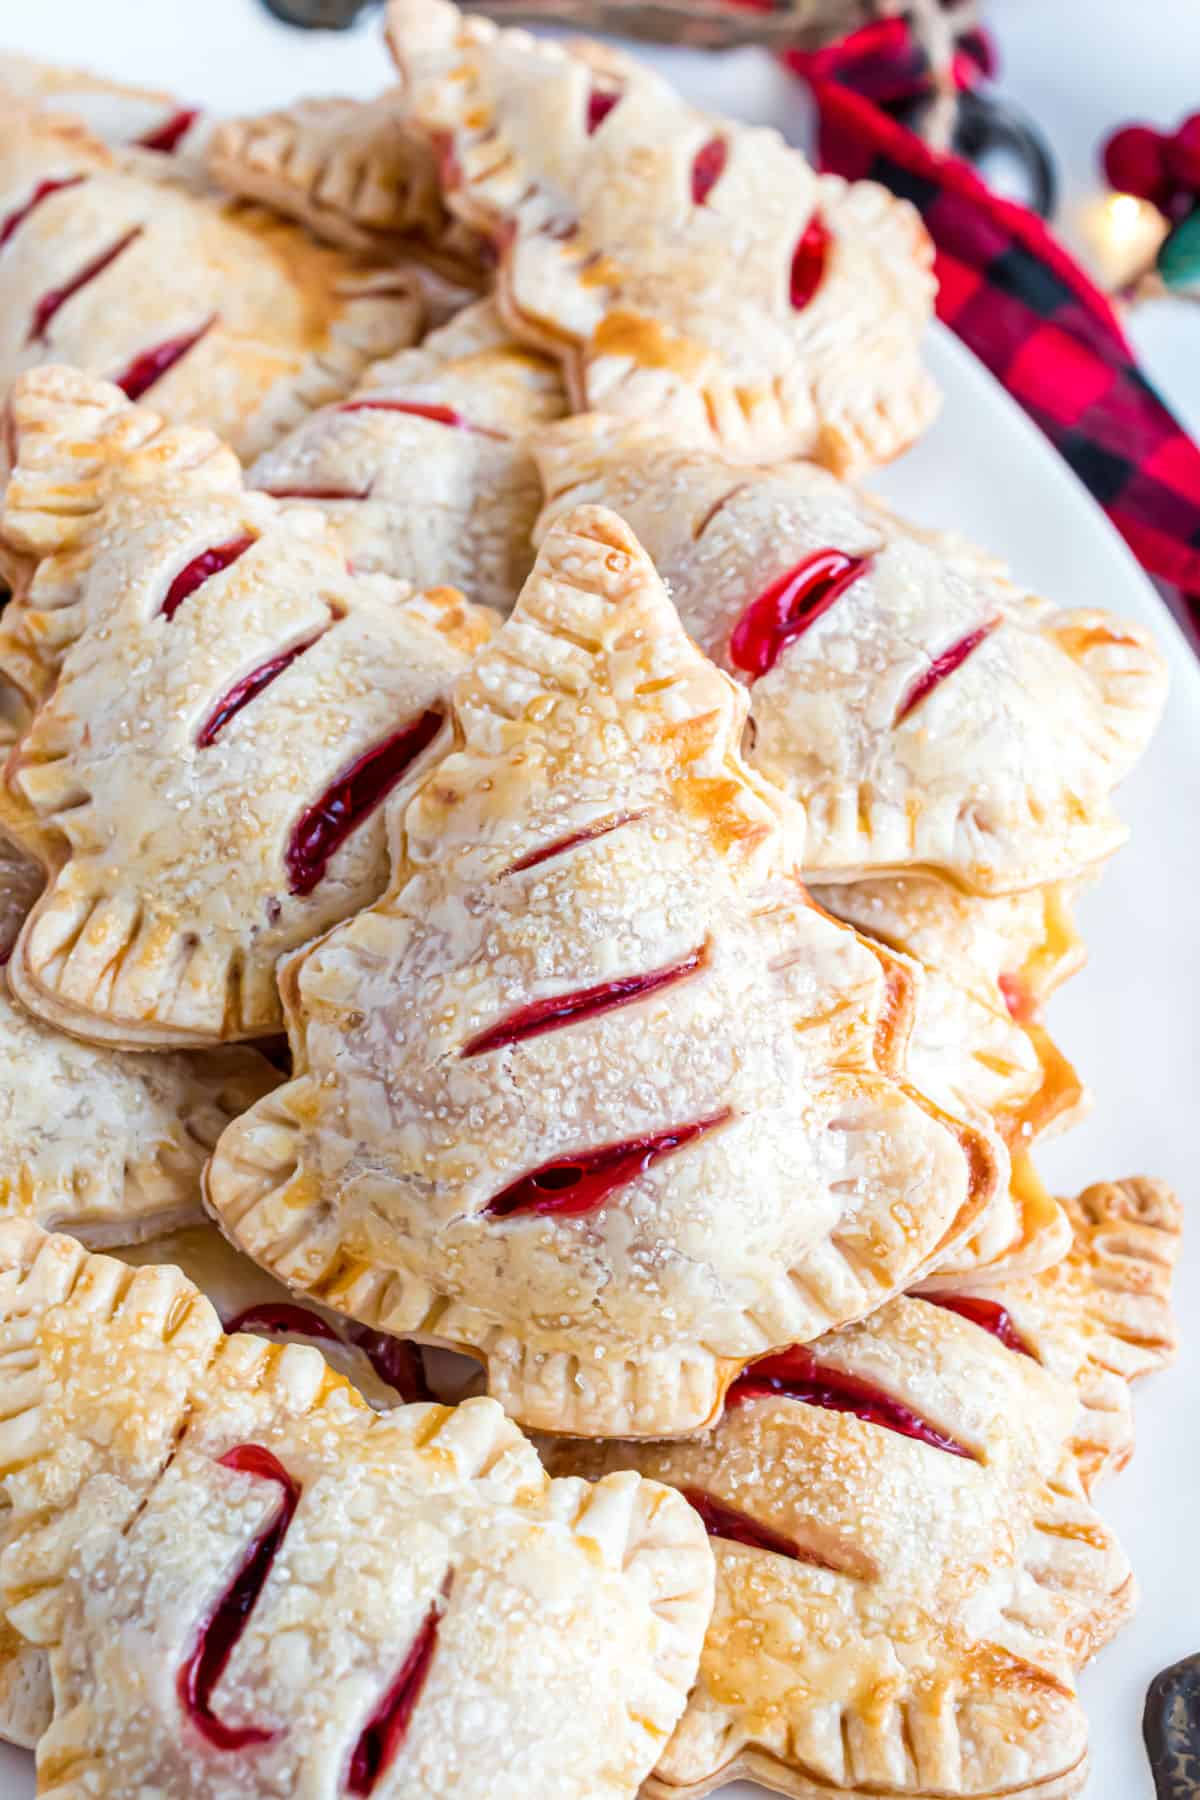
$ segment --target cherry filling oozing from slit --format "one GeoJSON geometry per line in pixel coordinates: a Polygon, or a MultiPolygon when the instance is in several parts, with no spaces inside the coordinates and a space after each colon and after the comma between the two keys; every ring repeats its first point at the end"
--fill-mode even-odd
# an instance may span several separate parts
{"type": "Polygon", "coordinates": [[[436,1648],[438,1630],[451,1590],[451,1579],[447,1577],[440,1600],[430,1606],[399,1671],[365,1725],[351,1755],[346,1782],[347,1792],[354,1796],[369,1796],[400,1750],[426,1681],[436,1648]]]}
{"type": "Polygon", "coordinates": [[[172,620],[182,603],[210,578],[233,565],[256,541],[253,536],[244,536],[210,548],[190,560],[172,579],[160,608],[160,616],[168,621],[172,620]]]}
{"type": "Polygon", "coordinates": [[[703,205],[725,169],[728,151],[726,140],[718,135],[708,140],[696,153],[693,159],[691,171],[691,191],[693,203],[698,206],[703,205]]]}
{"type": "Polygon", "coordinates": [[[814,553],[775,579],[745,608],[734,627],[729,640],[729,656],[734,667],[756,679],[768,673],[788,646],[810,629],[871,566],[871,556],[851,556],[830,547],[814,553]]]}
{"type": "Polygon", "coordinates": [[[198,109],[184,109],[176,111],[160,124],[135,140],[137,147],[167,154],[173,153],[199,116],[198,109]]]}
{"type": "Polygon", "coordinates": [[[34,308],[27,340],[27,344],[44,343],[51,323],[63,305],[106,271],[141,236],[142,227],[134,227],[85,265],[65,284],[48,290],[40,297],[34,308]]]}
{"type": "Polygon", "coordinates": [[[438,403],[412,402],[382,398],[367,399],[344,402],[337,410],[343,413],[351,413],[375,411],[389,412],[417,417],[452,428],[502,441],[507,434],[474,423],[451,407],[438,403]]]}
{"type": "Polygon", "coordinates": [[[307,639],[261,664],[232,686],[218,701],[197,733],[196,742],[199,748],[210,747],[234,718],[325,635],[328,626],[307,639]]]}
{"type": "Polygon", "coordinates": [[[432,708],[363,753],[305,810],[293,829],[284,857],[292,895],[311,894],[325,875],[330,859],[356,828],[385,800],[441,729],[444,715],[432,708]]]}
{"type": "Polygon", "coordinates": [[[789,283],[789,296],[791,307],[799,312],[811,303],[825,275],[832,236],[820,212],[815,209],[795,248],[790,268],[789,283]]]}
{"type": "Polygon", "coordinates": [[[1029,1024],[1034,1022],[1036,1013],[1036,1003],[1020,975],[1001,973],[998,978],[998,986],[1010,1016],[1016,1023],[1029,1024]]]}
{"type": "Polygon", "coordinates": [[[345,1319],[337,1329],[310,1309],[290,1302],[264,1302],[247,1308],[223,1325],[228,1336],[241,1331],[267,1335],[297,1335],[320,1341],[346,1343],[362,1351],[379,1380],[393,1388],[405,1403],[433,1400],[418,1347],[408,1341],[345,1319]]]}
{"type": "Polygon", "coordinates": [[[965,635],[937,656],[912,684],[902,700],[896,714],[894,724],[899,725],[944,681],[964,664],[995,630],[1000,621],[993,619],[965,635]]]}
{"type": "Polygon", "coordinates": [[[140,399],[181,360],[208,332],[217,321],[214,314],[195,330],[169,338],[136,355],[123,370],[111,379],[132,402],[140,399]]]}
{"type": "Polygon", "coordinates": [[[485,1215],[502,1219],[519,1214],[562,1217],[581,1217],[600,1209],[614,1192],[630,1184],[664,1157],[670,1155],[728,1121],[731,1115],[728,1109],[716,1115],[654,1134],[557,1159],[517,1179],[486,1205],[485,1215]]]}
{"type": "Polygon", "coordinates": [[[317,501],[342,501],[361,502],[370,498],[370,486],[355,490],[314,485],[290,487],[265,487],[260,490],[272,498],[317,501]]]}
{"type": "Polygon", "coordinates": [[[193,1649],[180,1668],[176,1680],[177,1695],[187,1716],[210,1744],[222,1751],[240,1750],[270,1741],[278,1734],[268,1727],[227,1725],[212,1711],[212,1696],[245,1629],[288,1530],[300,1498],[301,1489],[270,1451],[256,1443],[237,1446],[219,1459],[219,1466],[280,1486],[281,1502],[271,1521],[252,1539],[234,1576],[199,1631],[193,1649]]]}
{"type": "Polygon", "coordinates": [[[1018,1330],[1007,1307],[999,1302],[976,1296],[929,1293],[918,1296],[923,1300],[963,1317],[988,1332],[1009,1350],[1036,1360],[1040,1360],[1035,1352],[1018,1330]]]}
{"type": "Polygon", "coordinates": [[[764,1525],[739,1509],[725,1504],[703,1489],[683,1488],[681,1493],[699,1516],[709,1536],[733,1542],[819,1567],[836,1568],[833,1564],[802,1548],[792,1540],[764,1525]]]}
{"type": "Polygon", "coordinates": [[[42,180],[35,188],[27,201],[6,215],[0,225],[0,250],[4,247],[16,231],[36,210],[42,203],[53,195],[81,185],[87,178],[83,175],[42,180]]]}
{"type": "Polygon", "coordinates": [[[632,1003],[686,978],[700,969],[706,960],[706,948],[702,945],[678,963],[662,969],[611,981],[533,1002],[471,1038],[459,1051],[462,1057],[473,1057],[632,1003]]]}
{"type": "Polygon", "coordinates": [[[593,87],[588,94],[586,118],[587,135],[593,134],[621,99],[621,92],[593,87]]]}
{"type": "Polygon", "coordinates": [[[591,842],[641,817],[641,814],[623,814],[613,818],[606,818],[538,848],[515,862],[504,872],[509,875],[526,871],[585,843],[591,842]]]}
{"type": "Polygon", "coordinates": [[[865,1422],[887,1429],[953,1455],[977,1461],[976,1453],[937,1427],[871,1381],[830,1365],[819,1363],[810,1351],[798,1345],[749,1364],[730,1386],[726,1396],[726,1409],[757,1399],[774,1397],[794,1399],[822,1408],[852,1414],[865,1422]]]}

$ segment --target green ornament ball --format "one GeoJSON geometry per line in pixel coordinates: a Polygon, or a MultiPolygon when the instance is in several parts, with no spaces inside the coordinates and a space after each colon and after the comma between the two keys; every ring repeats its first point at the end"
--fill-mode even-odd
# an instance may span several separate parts
{"type": "Polygon", "coordinates": [[[1165,285],[1173,289],[1185,288],[1200,284],[1200,207],[1186,217],[1172,229],[1159,248],[1155,266],[1165,285]]]}

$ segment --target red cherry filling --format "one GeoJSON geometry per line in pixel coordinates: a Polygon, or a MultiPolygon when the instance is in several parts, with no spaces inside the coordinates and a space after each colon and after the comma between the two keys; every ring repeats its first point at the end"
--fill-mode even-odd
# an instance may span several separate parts
{"type": "Polygon", "coordinates": [[[752,601],[739,618],[730,637],[729,653],[732,664],[756,679],[769,672],[785,649],[821,618],[872,563],[869,556],[850,556],[832,548],[818,551],[777,578],[752,601]]]}
{"type": "Polygon", "coordinates": [[[170,338],[140,354],[131,361],[121,373],[113,377],[114,382],[131,401],[138,400],[179,362],[207,333],[215,322],[215,314],[193,332],[170,338]]]}
{"type": "Polygon", "coordinates": [[[343,403],[339,408],[340,412],[384,411],[410,415],[474,434],[502,440],[506,434],[473,423],[452,408],[436,403],[408,402],[384,399],[365,399],[343,403]]]}
{"type": "Polygon", "coordinates": [[[232,686],[217,703],[198,732],[196,740],[198,747],[204,748],[212,745],[232,719],[323,637],[325,632],[321,631],[261,664],[232,686]]]}
{"type": "Polygon", "coordinates": [[[438,1628],[451,1587],[448,1579],[441,1600],[430,1607],[398,1673],[364,1727],[351,1756],[347,1778],[347,1793],[356,1796],[369,1796],[379,1780],[394,1760],[402,1744],[428,1674],[436,1647],[438,1628]]]}
{"type": "Polygon", "coordinates": [[[322,1341],[345,1342],[361,1350],[380,1380],[394,1389],[405,1402],[429,1401],[434,1398],[425,1377],[424,1366],[418,1349],[406,1340],[346,1320],[339,1331],[309,1308],[286,1302],[265,1302],[247,1308],[225,1324],[224,1329],[230,1335],[242,1331],[273,1335],[291,1333],[322,1341]]]}
{"type": "Polygon", "coordinates": [[[684,1497],[700,1517],[709,1535],[820,1567],[834,1567],[817,1556],[801,1549],[796,1543],[755,1520],[749,1515],[720,1501],[705,1491],[692,1488],[681,1489],[684,1497]]]}
{"type": "Polygon", "coordinates": [[[158,151],[167,154],[173,153],[199,116],[198,109],[180,109],[168,117],[165,121],[136,140],[137,145],[141,148],[158,151]]]}
{"type": "Polygon", "coordinates": [[[534,1002],[469,1040],[459,1053],[465,1057],[472,1057],[547,1032],[588,1017],[595,1017],[640,999],[689,976],[703,965],[707,953],[702,945],[678,964],[657,971],[616,980],[534,1002]]]}
{"type": "Polygon", "coordinates": [[[406,1340],[349,1321],[343,1330],[347,1341],[363,1352],[378,1378],[395,1390],[406,1403],[433,1401],[435,1397],[426,1378],[424,1364],[418,1347],[406,1340]]]}
{"type": "Polygon", "coordinates": [[[280,1485],[281,1504],[274,1518],[249,1544],[236,1573],[200,1631],[192,1651],[177,1673],[176,1690],[183,1709],[204,1737],[218,1750],[231,1751],[270,1741],[277,1733],[264,1727],[227,1725],[212,1711],[211,1698],[257,1602],[299,1502],[301,1489],[271,1452],[258,1444],[243,1444],[220,1457],[220,1466],[280,1485]]]}
{"type": "Polygon", "coordinates": [[[775,1396],[789,1398],[827,1409],[850,1413],[870,1424],[882,1427],[959,1457],[977,1460],[975,1453],[873,1383],[832,1366],[819,1363],[807,1348],[793,1347],[750,1364],[729,1388],[726,1397],[727,1409],[754,1399],[775,1396]]]}
{"type": "Polygon", "coordinates": [[[197,555],[179,571],[170,584],[160,610],[160,615],[170,622],[184,601],[209,579],[229,567],[243,555],[256,540],[250,536],[245,536],[213,547],[197,555]]]}
{"type": "Polygon", "coordinates": [[[901,703],[896,715],[895,724],[899,725],[949,676],[962,666],[975,650],[987,639],[1000,621],[992,620],[967,634],[934,659],[923,673],[913,682],[901,703]]]}
{"type": "Polygon", "coordinates": [[[832,236],[819,211],[814,211],[794,251],[790,270],[789,291],[790,304],[795,311],[803,310],[813,299],[825,274],[832,236]]]}
{"type": "Polygon", "coordinates": [[[702,206],[724,170],[728,153],[726,140],[718,135],[708,140],[697,152],[693,159],[691,173],[691,191],[694,204],[702,206]]]}
{"type": "Polygon", "coordinates": [[[512,864],[506,873],[518,873],[534,867],[586,842],[590,842],[638,818],[641,814],[623,814],[613,818],[601,820],[592,825],[535,850],[512,864]]]}
{"type": "Polygon", "coordinates": [[[1018,1331],[1007,1308],[998,1302],[974,1296],[931,1293],[918,1296],[930,1303],[957,1314],[987,1331],[1008,1349],[1037,1361],[1036,1353],[1018,1331]]]}
{"type": "Polygon", "coordinates": [[[370,497],[370,487],[358,490],[330,487],[313,486],[309,487],[269,487],[261,490],[271,497],[279,499],[294,499],[316,501],[364,501],[370,497]]]}
{"type": "Polygon", "coordinates": [[[292,895],[311,894],[321,880],[333,855],[360,824],[382,803],[441,730],[442,714],[432,708],[359,756],[302,814],[293,830],[284,856],[292,895]]]}
{"type": "Polygon", "coordinates": [[[108,269],[141,235],[141,227],[134,227],[80,269],[72,279],[61,287],[53,288],[42,295],[35,306],[27,340],[29,344],[44,343],[51,323],[64,304],[108,269]]]}
{"type": "Polygon", "coordinates": [[[998,985],[1008,1011],[1015,1022],[1027,1024],[1033,1021],[1035,1013],[1035,1003],[1020,976],[1002,973],[998,976],[998,985]]]}
{"type": "Polygon", "coordinates": [[[619,91],[605,90],[593,87],[589,93],[587,103],[586,123],[588,135],[593,134],[608,115],[619,102],[621,95],[619,91]]]}
{"type": "Polygon", "coordinates": [[[311,1338],[336,1342],[341,1340],[332,1326],[309,1308],[286,1302],[263,1302],[247,1308],[223,1325],[227,1336],[242,1332],[262,1334],[293,1333],[311,1338]]]}
{"type": "Polygon", "coordinates": [[[726,1110],[712,1117],[666,1131],[553,1161],[518,1179],[486,1205],[486,1215],[503,1218],[519,1213],[578,1218],[599,1209],[613,1192],[629,1184],[660,1160],[727,1121],[731,1114],[726,1110]]]}
{"type": "Polygon", "coordinates": [[[30,198],[21,206],[10,212],[0,224],[0,250],[4,247],[18,228],[36,209],[40,204],[54,194],[80,185],[87,178],[82,175],[44,180],[36,186],[30,198]]]}

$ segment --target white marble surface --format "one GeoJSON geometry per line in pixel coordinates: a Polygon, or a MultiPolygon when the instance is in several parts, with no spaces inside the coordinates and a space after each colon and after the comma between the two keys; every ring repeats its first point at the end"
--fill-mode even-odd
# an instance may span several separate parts
{"type": "MultiPolygon", "coordinates": [[[[1044,1152],[1044,1168],[1063,1187],[1144,1168],[1172,1179],[1191,1200],[1196,1071],[1200,1068],[1200,964],[1194,922],[1200,863],[1200,673],[1157,599],[1102,517],[1039,436],[953,340],[938,333],[930,354],[946,396],[942,417],[927,439],[878,483],[891,500],[922,520],[963,529],[1010,558],[1019,576],[1064,603],[1104,603],[1156,625],[1173,666],[1173,692],[1165,726],[1123,800],[1134,838],[1082,909],[1092,967],[1055,1002],[1051,1024],[1096,1091],[1097,1107],[1087,1124],[1044,1152]]],[[[1180,1284],[1181,1316],[1189,1340],[1177,1371],[1150,1384],[1139,1397],[1140,1455],[1103,1502],[1129,1546],[1145,1593],[1140,1617],[1084,1678],[1095,1743],[1089,1800],[1154,1800],[1138,1732],[1144,1685],[1158,1667],[1200,1647],[1200,1564],[1193,1537],[1200,1506],[1200,1329],[1200,1232],[1191,1234],[1180,1284]]],[[[318,38],[280,28],[251,0],[46,0],[39,6],[0,0],[0,39],[17,48],[176,88],[227,111],[287,99],[303,91],[373,92],[389,80],[374,17],[350,34],[318,38]]],[[[1193,0],[997,0],[991,12],[1008,65],[1007,86],[1048,129],[1067,175],[1068,205],[1092,184],[1095,143],[1123,115],[1169,120],[1200,104],[1200,11],[1193,0]]],[[[663,59],[697,97],[797,134],[804,126],[790,79],[753,52],[717,61],[677,52],[663,59]]],[[[1136,321],[1136,335],[1156,379],[1200,427],[1200,312],[1169,305],[1136,321]]],[[[23,1800],[34,1791],[29,1759],[0,1750],[0,1797],[23,1800]]]]}

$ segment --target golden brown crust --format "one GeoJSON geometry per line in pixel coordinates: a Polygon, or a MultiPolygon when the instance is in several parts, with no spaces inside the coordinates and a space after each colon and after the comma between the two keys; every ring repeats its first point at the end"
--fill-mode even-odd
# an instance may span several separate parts
{"type": "Polygon", "coordinates": [[[432,1609],[438,1623],[430,1660],[402,1746],[380,1766],[372,1790],[384,1800],[419,1790],[438,1800],[628,1800],[683,1707],[711,1600],[712,1564],[700,1525],[674,1494],[626,1476],[600,1486],[548,1480],[532,1449],[490,1400],[371,1413],[313,1351],[223,1333],[214,1311],[176,1269],[131,1269],[26,1225],[0,1224],[0,1478],[11,1506],[1,1578],[9,1620],[50,1658],[56,1714],[39,1747],[40,1792],[125,1798],[136,1791],[221,1800],[234,1780],[246,1795],[289,1792],[306,1779],[337,1787],[356,1743],[432,1609]],[[245,1551],[278,1514],[282,1481],[296,1499],[211,1705],[225,1720],[272,1724],[247,1765],[218,1756],[181,1712],[176,1680],[245,1551]],[[482,1735],[470,1727],[481,1707],[496,1724],[482,1735]],[[260,1462],[229,1461],[250,1446],[260,1462]],[[264,1452],[280,1474],[261,1477],[264,1452]]]}
{"type": "Polygon", "coordinates": [[[406,119],[402,96],[395,90],[368,102],[338,98],[307,98],[290,107],[221,122],[214,130],[205,155],[209,173],[229,194],[264,204],[306,225],[316,236],[347,249],[389,262],[406,255],[423,258],[448,279],[478,290],[486,285],[489,259],[483,241],[449,215],[441,197],[434,154],[406,119]]]}
{"type": "Polygon", "coordinates": [[[697,1429],[718,1413],[723,1389],[745,1358],[859,1315],[951,1253],[1007,1181],[1000,1142],[948,1116],[895,1072],[907,1006],[897,995],[895,959],[812,907],[794,873],[801,850],[789,804],[740,761],[741,693],[690,644],[647,557],[614,514],[583,508],[551,532],[514,613],[455,689],[455,746],[396,819],[399,856],[388,895],[293,961],[282,977],[297,1068],[294,1080],[225,1135],[208,1173],[208,1198],[229,1236],[284,1280],[371,1324],[484,1355],[491,1389],[516,1416],[546,1429],[655,1435],[697,1429]],[[576,1217],[507,1216],[507,1193],[557,1167],[645,1140],[650,1160],[623,1173],[607,1199],[576,1217]],[[614,981],[634,984],[628,1002],[475,1048],[479,1032],[556,996],[588,995],[614,981]]]}
{"type": "Polygon", "coordinates": [[[153,403],[176,422],[209,424],[247,457],[262,451],[313,408],[351,389],[368,362],[412,343],[420,324],[420,302],[412,283],[318,244],[295,226],[262,210],[224,200],[175,175],[167,158],[154,163],[105,147],[73,120],[14,105],[8,108],[0,161],[0,220],[15,219],[0,270],[0,386],[6,388],[21,371],[56,359],[153,393],[153,403]],[[68,183],[30,207],[31,197],[46,181],[68,183]],[[46,297],[70,288],[86,275],[67,303],[54,307],[46,297]]]}
{"type": "Polygon", "coordinates": [[[819,175],[776,134],[698,112],[664,81],[628,58],[538,39],[460,13],[445,0],[391,0],[387,31],[402,74],[408,117],[438,152],[446,202],[456,217],[498,245],[497,291],[509,323],[529,344],[561,356],[574,406],[666,422],[682,441],[717,445],[744,462],[808,454],[841,471],[859,470],[897,454],[933,417],[937,395],[920,362],[919,339],[933,304],[932,249],[916,211],[874,184],[819,175]],[[807,229],[826,234],[811,283],[796,271],[807,229]],[[697,166],[707,151],[712,180],[697,194],[697,166]]]}

